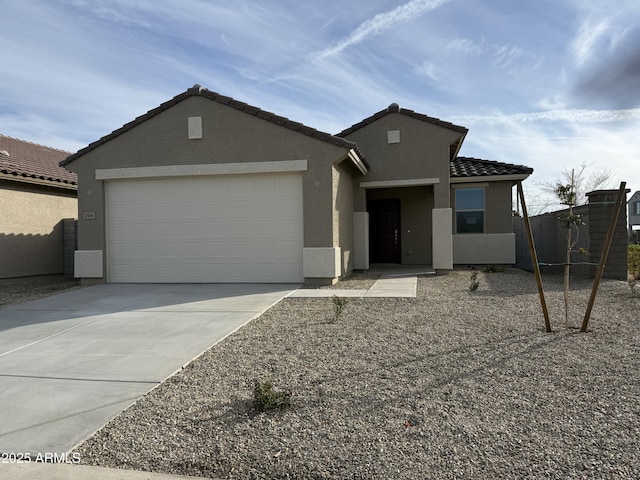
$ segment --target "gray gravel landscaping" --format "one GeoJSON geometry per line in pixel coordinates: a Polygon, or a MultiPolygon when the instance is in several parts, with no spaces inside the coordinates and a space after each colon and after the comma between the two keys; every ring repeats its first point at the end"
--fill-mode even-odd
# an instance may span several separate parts
{"type": "Polygon", "coordinates": [[[68,289],[79,287],[80,282],[76,280],[66,278],[61,274],[56,274],[52,275],[48,275],[24,277],[5,279],[0,279],[0,308],[6,306],[18,303],[34,300],[55,294],[68,289]]]}
{"type": "MultiPolygon", "coordinates": [[[[640,478],[640,297],[632,296],[626,282],[606,281],[602,284],[587,334],[563,326],[561,276],[544,277],[555,333],[545,333],[534,278],[530,273],[508,270],[504,273],[480,273],[478,291],[469,291],[470,271],[456,271],[447,276],[419,278],[417,299],[351,299],[341,317],[334,322],[331,299],[292,298],[284,300],[204,354],[140,400],[77,448],[84,464],[229,479],[308,479],[525,478],[640,478]],[[255,380],[272,382],[277,389],[292,392],[290,409],[258,413],[252,400],[255,380]]],[[[572,280],[573,324],[580,325],[590,291],[590,280],[572,280]]]]}

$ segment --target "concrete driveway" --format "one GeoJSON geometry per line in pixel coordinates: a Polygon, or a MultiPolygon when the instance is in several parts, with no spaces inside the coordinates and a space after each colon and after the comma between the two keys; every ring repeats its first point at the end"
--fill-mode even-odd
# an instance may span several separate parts
{"type": "Polygon", "coordinates": [[[108,421],[208,348],[263,312],[296,289],[297,285],[233,284],[185,285],[149,285],[109,284],[73,290],[40,300],[0,309],[0,453],[30,454],[32,460],[39,454],[63,454],[91,435],[108,421]]]}

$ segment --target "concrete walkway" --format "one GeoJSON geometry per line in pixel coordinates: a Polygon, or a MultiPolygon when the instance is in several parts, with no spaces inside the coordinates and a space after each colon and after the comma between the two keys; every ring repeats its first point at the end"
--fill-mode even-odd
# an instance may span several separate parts
{"type": "Polygon", "coordinates": [[[416,297],[417,281],[417,275],[434,275],[435,271],[431,267],[423,266],[379,265],[369,269],[366,273],[380,275],[380,278],[368,289],[299,289],[290,294],[289,297],[296,298],[320,298],[337,296],[340,297],[363,298],[391,298],[416,297]]]}

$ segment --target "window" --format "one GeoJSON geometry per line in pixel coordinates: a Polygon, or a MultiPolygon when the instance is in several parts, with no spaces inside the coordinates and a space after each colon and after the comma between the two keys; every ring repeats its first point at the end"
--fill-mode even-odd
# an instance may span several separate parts
{"type": "Polygon", "coordinates": [[[456,188],[455,193],[456,221],[456,233],[484,233],[484,188],[456,188]]]}
{"type": "Polygon", "coordinates": [[[638,202],[634,202],[633,207],[633,215],[640,215],[640,201],[638,202]]]}

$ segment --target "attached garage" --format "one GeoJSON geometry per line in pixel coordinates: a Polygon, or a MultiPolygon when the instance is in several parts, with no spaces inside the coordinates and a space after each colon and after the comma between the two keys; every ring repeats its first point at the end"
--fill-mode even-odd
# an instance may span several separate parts
{"type": "Polygon", "coordinates": [[[78,243],[75,255],[75,275],[86,285],[101,283],[304,283],[331,284],[353,269],[353,211],[354,181],[368,171],[356,144],[210,91],[196,85],[68,157],[62,164],[78,175],[78,243]]]}
{"type": "Polygon", "coordinates": [[[105,182],[107,258],[107,277],[109,282],[181,283],[188,282],[303,282],[303,203],[302,173],[277,174],[216,175],[110,180],[105,182]]]}

